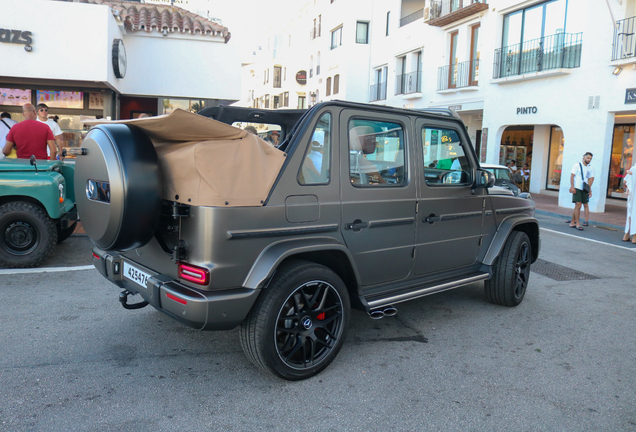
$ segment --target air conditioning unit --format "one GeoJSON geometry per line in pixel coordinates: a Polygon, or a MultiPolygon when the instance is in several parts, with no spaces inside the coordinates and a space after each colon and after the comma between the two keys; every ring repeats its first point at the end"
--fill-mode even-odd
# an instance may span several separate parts
{"type": "Polygon", "coordinates": [[[430,7],[425,7],[423,13],[423,21],[426,22],[430,20],[430,7]]]}

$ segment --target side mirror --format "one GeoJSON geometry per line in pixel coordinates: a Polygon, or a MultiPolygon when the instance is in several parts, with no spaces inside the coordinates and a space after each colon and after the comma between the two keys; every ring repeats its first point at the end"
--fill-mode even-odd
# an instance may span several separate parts
{"type": "Polygon", "coordinates": [[[494,186],[495,182],[495,177],[493,173],[487,170],[481,169],[477,169],[477,182],[476,186],[481,187],[490,188],[494,186]]]}
{"type": "Polygon", "coordinates": [[[38,172],[37,169],[36,158],[33,154],[30,158],[30,165],[35,167],[36,174],[38,172]]]}

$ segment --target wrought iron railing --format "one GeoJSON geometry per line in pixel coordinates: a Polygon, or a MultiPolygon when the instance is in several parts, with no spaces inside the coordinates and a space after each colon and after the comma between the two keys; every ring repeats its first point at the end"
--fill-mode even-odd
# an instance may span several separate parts
{"type": "Polygon", "coordinates": [[[614,34],[612,56],[612,60],[617,60],[636,57],[636,17],[633,17],[618,21],[617,20],[614,34]]]}
{"type": "Polygon", "coordinates": [[[383,83],[375,84],[370,86],[369,102],[381,100],[386,100],[387,84],[388,83],[384,82],[383,83]]]}
{"type": "Polygon", "coordinates": [[[414,93],[421,92],[421,87],[422,75],[420,71],[416,71],[418,72],[413,72],[396,76],[396,95],[403,94],[409,94],[414,93]]]}
{"type": "Polygon", "coordinates": [[[580,67],[582,44],[582,33],[571,34],[565,33],[556,34],[508,46],[495,50],[493,73],[493,79],[559,68],[575,68],[580,67]]]}
{"type": "Polygon", "coordinates": [[[433,20],[449,14],[469,5],[476,3],[485,3],[485,0],[430,0],[430,19],[433,20]]]}
{"type": "Polygon", "coordinates": [[[438,68],[438,78],[437,91],[454,88],[460,88],[478,85],[479,69],[479,59],[475,59],[475,60],[458,63],[452,65],[448,65],[438,68]]]}
{"type": "Polygon", "coordinates": [[[404,26],[413,22],[421,18],[423,18],[424,14],[424,9],[421,9],[417,11],[400,19],[400,27],[404,26]]]}

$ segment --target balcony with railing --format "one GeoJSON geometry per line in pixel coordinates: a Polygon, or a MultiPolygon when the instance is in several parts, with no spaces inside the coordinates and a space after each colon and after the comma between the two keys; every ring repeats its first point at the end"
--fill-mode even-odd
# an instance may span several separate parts
{"type": "Polygon", "coordinates": [[[479,59],[467,61],[450,65],[443,66],[438,69],[437,91],[442,91],[452,89],[457,89],[478,86],[479,70],[479,59]]]}
{"type": "Polygon", "coordinates": [[[402,27],[406,25],[416,21],[419,19],[423,18],[424,14],[424,9],[420,9],[401,18],[400,21],[400,25],[398,26],[402,27]]]}
{"type": "Polygon", "coordinates": [[[612,55],[612,61],[623,64],[636,63],[636,17],[629,18],[617,21],[614,32],[612,55]]]}
{"type": "Polygon", "coordinates": [[[413,72],[396,76],[396,95],[404,94],[405,95],[421,92],[421,87],[422,75],[421,71],[413,72]]]}
{"type": "Polygon", "coordinates": [[[430,11],[429,13],[430,19],[427,24],[434,26],[442,27],[485,10],[489,7],[485,0],[430,0],[430,11]]]}
{"type": "Polygon", "coordinates": [[[493,78],[497,79],[536,73],[544,71],[555,71],[559,69],[570,69],[580,67],[582,47],[582,33],[571,34],[565,33],[557,33],[557,34],[523,42],[522,44],[516,44],[500,48],[495,50],[493,72],[493,78]]]}
{"type": "Polygon", "coordinates": [[[386,100],[387,86],[386,81],[381,83],[372,85],[370,87],[369,102],[372,102],[382,100],[386,100]]]}

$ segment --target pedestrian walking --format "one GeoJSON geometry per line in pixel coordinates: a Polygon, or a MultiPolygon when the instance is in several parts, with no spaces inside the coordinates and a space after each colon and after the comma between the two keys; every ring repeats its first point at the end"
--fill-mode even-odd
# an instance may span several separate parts
{"type": "Polygon", "coordinates": [[[13,126],[7,135],[5,145],[3,149],[5,156],[9,155],[15,143],[18,158],[29,158],[33,155],[38,159],[47,160],[47,145],[50,150],[51,159],[55,159],[57,154],[54,137],[49,126],[40,122],[36,121],[37,116],[35,108],[31,103],[23,105],[23,113],[25,120],[13,126]]]}
{"type": "Polygon", "coordinates": [[[571,186],[568,192],[572,193],[572,201],[575,205],[572,217],[569,223],[570,227],[582,231],[583,229],[580,223],[580,216],[581,206],[584,205],[585,215],[585,219],[583,226],[589,226],[589,210],[588,203],[592,193],[591,187],[594,180],[594,169],[590,165],[593,155],[591,152],[586,152],[583,157],[582,162],[574,164],[571,173],[570,182],[571,186]]]}
{"type": "Polygon", "coordinates": [[[636,220],[632,223],[632,216],[636,214],[636,198],[634,197],[636,194],[636,163],[630,169],[626,171],[627,174],[624,178],[623,184],[625,192],[628,196],[627,204],[625,233],[622,241],[630,241],[630,237],[632,243],[636,244],[636,220]]]}

